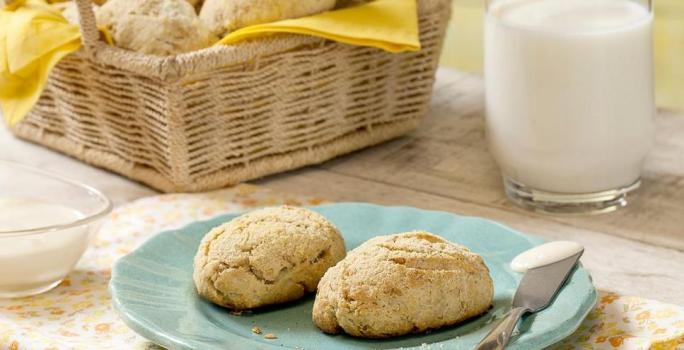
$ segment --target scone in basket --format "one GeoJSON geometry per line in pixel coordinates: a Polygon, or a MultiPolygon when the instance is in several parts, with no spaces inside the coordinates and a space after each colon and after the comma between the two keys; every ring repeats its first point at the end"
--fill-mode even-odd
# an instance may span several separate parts
{"type": "Polygon", "coordinates": [[[100,40],[90,0],[77,0],[81,21],[83,48],[60,61],[51,74],[45,90],[29,115],[11,130],[14,134],[139,181],[166,192],[209,190],[322,161],[397,137],[415,128],[428,109],[436,70],[450,10],[450,0],[418,0],[421,51],[393,54],[374,48],[354,46],[303,35],[276,35],[232,46],[216,46],[199,51],[166,57],[150,56],[113,47],[100,40]]]}

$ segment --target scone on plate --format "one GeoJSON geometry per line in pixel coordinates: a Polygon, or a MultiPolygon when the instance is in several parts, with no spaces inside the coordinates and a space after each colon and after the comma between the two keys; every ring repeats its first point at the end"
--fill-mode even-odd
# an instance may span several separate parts
{"type": "Polygon", "coordinates": [[[237,310],[248,309],[295,300],[316,289],[318,282],[328,268],[334,265],[345,256],[345,248],[343,239],[338,230],[331,223],[318,213],[303,208],[283,206],[257,210],[243,215],[211,230],[203,239],[194,260],[194,282],[199,295],[221,306],[237,310]]]}
{"type": "Polygon", "coordinates": [[[383,338],[408,334],[448,326],[484,313],[491,307],[493,295],[493,284],[488,270],[481,257],[462,246],[456,245],[428,232],[417,231],[373,238],[350,252],[347,257],[326,272],[319,285],[313,309],[313,322],[325,333],[334,333],[344,332],[353,336],[369,338],[383,338]]]}
{"type": "Polygon", "coordinates": [[[200,12],[200,19],[209,29],[212,34],[220,38],[235,30],[246,26],[305,16],[322,12],[334,8],[336,1],[332,0],[218,0],[205,0],[200,12]]]}
{"type": "Polygon", "coordinates": [[[108,29],[116,45],[123,48],[144,53],[163,56],[176,54],[200,49],[211,45],[216,40],[200,22],[193,6],[187,0],[108,0],[97,12],[97,22],[108,29]]]}

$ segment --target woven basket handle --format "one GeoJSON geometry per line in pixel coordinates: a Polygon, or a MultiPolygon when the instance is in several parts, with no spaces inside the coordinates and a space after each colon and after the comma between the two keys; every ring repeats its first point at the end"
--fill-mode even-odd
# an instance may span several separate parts
{"type": "Polygon", "coordinates": [[[99,34],[96,22],[95,14],[90,0],[75,0],[78,9],[81,35],[84,48],[87,51],[93,52],[95,47],[99,41],[99,34]]]}

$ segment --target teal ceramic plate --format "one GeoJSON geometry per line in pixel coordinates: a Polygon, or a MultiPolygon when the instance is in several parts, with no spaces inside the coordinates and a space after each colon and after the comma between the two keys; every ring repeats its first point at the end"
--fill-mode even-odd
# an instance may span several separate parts
{"type": "MultiPolygon", "coordinates": [[[[465,323],[432,332],[384,340],[364,340],[342,335],[331,336],[320,332],[311,321],[313,295],[301,301],[237,316],[198,297],[192,283],[192,261],[200,240],[211,228],[236,216],[226,215],[207,221],[193,223],[179,230],[164,232],[152,238],[131,254],[119,260],[114,268],[110,286],[114,305],[128,326],[153,342],[172,349],[226,349],[237,350],[270,349],[323,349],[327,350],[376,349],[471,349],[490,330],[492,321],[509,310],[512,297],[521,276],[509,269],[509,261],[519,253],[542,242],[540,239],[525,235],[494,222],[478,218],[462,217],[447,213],[403,207],[389,207],[349,203],[320,206],[313,208],[334,223],[342,232],[348,249],[354,248],[373,236],[420,229],[433,232],[453,242],[461,244],[482,255],[491,272],[495,287],[494,306],[487,314],[465,323]],[[252,325],[257,325],[267,333],[274,333],[278,339],[268,340],[251,332],[252,325]]],[[[545,310],[524,320],[521,326],[525,331],[515,337],[509,349],[541,349],[559,341],[575,330],[596,302],[597,296],[589,275],[585,269],[578,267],[551,306],[545,310]]]]}

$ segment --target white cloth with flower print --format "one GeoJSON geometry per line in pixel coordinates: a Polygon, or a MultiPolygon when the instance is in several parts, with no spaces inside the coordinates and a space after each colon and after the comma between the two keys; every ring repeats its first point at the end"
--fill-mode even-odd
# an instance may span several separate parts
{"type": "MultiPolygon", "coordinates": [[[[47,350],[78,349],[148,349],[156,347],[129,329],[119,318],[112,306],[107,288],[112,265],[116,259],[130,252],[155,233],[183,226],[193,221],[207,219],[223,213],[244,211],[256,207],[284,204],[299,205],[317,205],[323,200],[272,192],[263,188],[249,185],[242,185],[220,191],[198,194],[172,194],[145,198],[120,207],[113,212],[76,268],[60,286],[47,293],[33,297],[0,301],[0,350],[41,349],[47,350]]],[[[684,349],[684,308],[638,298],[601,293],[598,304],[575,334],[552,348],[559,349],[590,349],[659,350],[684,349]]]]}

